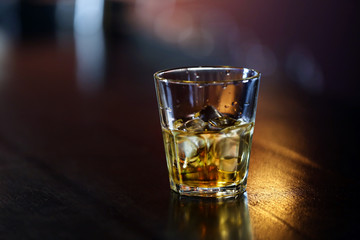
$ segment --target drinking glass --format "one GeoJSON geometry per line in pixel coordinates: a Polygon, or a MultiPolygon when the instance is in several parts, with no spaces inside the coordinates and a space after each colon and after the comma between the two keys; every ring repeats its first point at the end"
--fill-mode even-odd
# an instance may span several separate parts
{"type": "Polygon", "coordinates": [[[256,110],[260,77],[260,73],[252,69],[223,66],[211,66],[207,67],[187,67],[160,71],[155,73],[154,76],[166,157],[170,183],[170,188],[182,195],[208,197],[228,197],[243,193],[246,189],[252,138],[254,130],[256,110]]]}

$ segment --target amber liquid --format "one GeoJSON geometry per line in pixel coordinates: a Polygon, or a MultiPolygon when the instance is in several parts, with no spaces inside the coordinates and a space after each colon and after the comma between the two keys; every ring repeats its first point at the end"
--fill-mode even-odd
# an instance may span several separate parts
{"type": "Polygon", "coordinates": [[[222,129],[218,131],[206,131],[191,132],[179,130],[171,130],[163,128],[163,135],[167,162],[170,178],[171,186],[176,192],[175,185],[206,188],[223,187],[243,183],[247,177],[248,167],[254,124],[252,123],[237,122],[233,125],[222,129]]]}

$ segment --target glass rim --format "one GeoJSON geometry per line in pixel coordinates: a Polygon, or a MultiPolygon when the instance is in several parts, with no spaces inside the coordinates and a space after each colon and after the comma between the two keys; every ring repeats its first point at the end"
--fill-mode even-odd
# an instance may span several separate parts
{"type": "Polygon", "coordinates": [[[154,78],[159,81],[165,81],[177,83],[187,83],[200,84],[219,83],[240,82],[248,81],[254,79],[259,79],[261,75],[261,73],[260,72],[253,69],[244,67],[240,67],[226,66],[218,65],[220,66],[193,66],[183,67],[171,68],[158,71],[154,73],[154,78]],[[197,69],[204,70],[210,69],[239,70],[246,70],[251,71],[255,73],[255,75],[239,79],[236,78],[228,80],[224,79],[225,80],[200,81],[184,79],[172,79],[161,77],[161,75],[167,72],[173,71],[175,70],[186,71],[191,70],[195,70],[197,69]]]}

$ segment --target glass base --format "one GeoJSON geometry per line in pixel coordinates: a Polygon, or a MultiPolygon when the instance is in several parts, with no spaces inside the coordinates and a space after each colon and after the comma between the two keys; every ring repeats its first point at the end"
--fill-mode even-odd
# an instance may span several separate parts
{"type": "Polygon", "coordinates": [[[210,187],[206,188],[202,187],[191,187],[186,185],[180,184],[176,184],[172,182],[169,184],[171,185],[171,189],[173,190],[181,195],[197,197],[205,197],[222,198],[233,197],[237,195],[243,194],[246,190],[246,184],[228,185],[230,186],[222,187],[210,187]]]}

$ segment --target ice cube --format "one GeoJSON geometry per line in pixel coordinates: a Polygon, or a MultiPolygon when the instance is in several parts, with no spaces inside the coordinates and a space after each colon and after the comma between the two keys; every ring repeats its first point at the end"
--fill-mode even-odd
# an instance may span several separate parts
{"type": "Polygon", "coordinates": [[[186,138],[182,138],[179,142],[178,140],[178,154],[181,159],[190,158],[191,158],[197,155],[197,150],[198,148],[194,142],[186,138]]]}
{"type": "Polygon", "coordinates": [[[215,107],[208,105],[207,105],[199,112],[195,114],[195,117],[198,117],[204,121],[207,122],[211,119],[215,119],[223,116],[215,107]]]}
{"type": "Polygon", "coordinates": [[[226,116],[221,116],[223,117],[214,118],[216,119],[211,119],[208,121],[209,125],[208,126],[210,130],[221,130],[227,127],[231,126],[235,124],[236,120],[230,117],[226,116]]]}
{"type": "Polygon", "coordinates": [[[192,119],[185,122],[184,127],[185,125],[185,130],[189,132],[202,131],[205,129],[206,125],[206,124],[203,120],[196,118],[197,119],[192,119]]]}
{"type": "Polygon", "coordinates": [[[176,130],[182,130],[184,127],[184,123],[182,119],[179,119],[173,122],[173,128],[176,130]]]}
{"type": "Polygon", "coordinates": [[[215,143],[215,151],[219,160],[219,170],[230,172],[236,171],[239,161],[239,145],[240,141],[239,136],[236,136],[232,137],[225,137],[215,143]]]}
{"type": "Polygon", "coordinates": [[[205,142],[203,138],[196,136],[189,136],[183,135],[185,136],[178,136],[177,141],[177,155],[183,168],[185,168],[189,166],[189,165],[196,166],[200,163],[201,160],[200,155],[202,155],[205,150],[205,142]]]}
{"type": "Polygon", "coordinates": [[[219,164],[219,170],[220,170],[228,172],[235,172],[237,170],[238,162],[238,158],[230,158],[226,159],[220,159],[219,164]]]}

